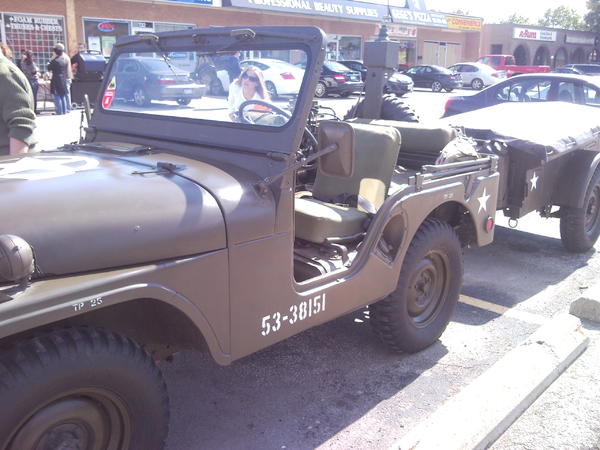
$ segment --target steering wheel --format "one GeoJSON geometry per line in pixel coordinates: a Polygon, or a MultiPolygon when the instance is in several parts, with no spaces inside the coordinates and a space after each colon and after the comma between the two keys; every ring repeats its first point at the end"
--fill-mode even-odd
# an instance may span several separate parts
{"type": "MultiPolygon", "coordinates": [[[[291,116],[289,113],[278,107],[266,101],[250,99],[244,102],[240,105],[238,112],[238,116],[242,123],[251,124],[260,124],[261,119],[267,117],[271,117],[277,114],[289,120],[291,116]],[[256,105],[255,109],[246,110],[249,105],[256,105]],[[246,115],[249,112],[258,114],[254,117],[246,115]]],[[[280,124],[278,123],[272,125],[278,126],[282,125],[286,122],[280,124]]]]}

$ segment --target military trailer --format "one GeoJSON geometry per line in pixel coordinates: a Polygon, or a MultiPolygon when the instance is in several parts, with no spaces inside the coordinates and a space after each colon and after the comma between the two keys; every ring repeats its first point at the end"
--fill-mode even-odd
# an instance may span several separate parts
{"type": "Polygon", "coordinates": [[[592,249],[600,234],[600,115],[595,107],[562,102],[506,103],[444,119],[444,123],[463,129],[465,134],[477,140],[479,153],[498,155],[500,180],[496,207],[516,226],[517,220],[527,214],[536,211],[546,218],[559,218],[561,239],[566,249],[572,252],[585,252],[592,249]]]}

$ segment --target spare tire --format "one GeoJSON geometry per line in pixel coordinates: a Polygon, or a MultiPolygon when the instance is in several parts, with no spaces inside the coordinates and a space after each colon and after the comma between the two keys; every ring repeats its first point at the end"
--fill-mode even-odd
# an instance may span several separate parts
{"type": "MultiPolygon", "coordinates": [[[[419,123],[419,118],[411,107],[407,105],[399,98],[392,94],[387,94],[383,96],[381,110],[380,119],[385,120],[390,120],[419,123]]],[[[344,120],[355,118],[364,118],[363,111],[364,98],[357,103],[344,115],[344,120]]]]}

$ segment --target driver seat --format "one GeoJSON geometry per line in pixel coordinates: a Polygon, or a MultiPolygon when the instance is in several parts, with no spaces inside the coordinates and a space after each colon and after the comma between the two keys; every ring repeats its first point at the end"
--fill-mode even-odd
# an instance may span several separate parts
{"type": "Polygon", "coordinates": [[[350,123],[354,133],[354,174],[350,177],[342,177],[325,174],[318,167],[312,197],[295,199],[295,231],[296,237],[312,243],[323,244],[331,240],[340,241],[356,239],[364,233],[370,214],[374,214],[383,203],[387,194],[398,156],[401,140],[400,133],[394,128],[368,124],[350,123]]]}

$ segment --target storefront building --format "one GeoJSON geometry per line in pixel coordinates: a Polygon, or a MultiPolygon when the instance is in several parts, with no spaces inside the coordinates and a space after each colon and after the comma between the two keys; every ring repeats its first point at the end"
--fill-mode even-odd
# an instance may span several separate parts
{"type": "Polygon", "coordinates": [[[24,48],[33,50],[40,65],[47,62],[51,56],[51,48],[55,42],[64,42],[70,54],[74,53],[80,42],[106,56],[110,55],[113,45],[120,36],[142,32],[158,32],[200,26],[311,25],[320,27],[327,35],[327,59],[363,59],[364,42],[375,38],[383,22],[388,23],[390,39],[401,42],[400,59],[401,66],[420,64],[436,64],[447,66],[462,60],[474,60],[478,55],[483,19],[428,11],[423,0],[396,1],[393,7],[389,7],[386,0],[327,0],[106,0],[99,2],[88,0],[34,0],[18,5],[12,0],[0,0],[1,38],[17,53],[24,48]]]}
{"type": "Polygon", "coordinates": [[[548,65],[553,68],[568,64],[592,62],[600,62],[600,34],[590,32],[534,27],[511,24],[490,24],[484,26],[482,41],[482,54],[513,54],[518,65],[548,65]]]}

